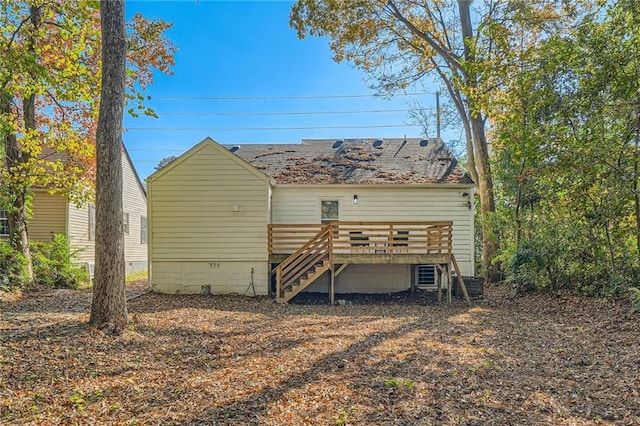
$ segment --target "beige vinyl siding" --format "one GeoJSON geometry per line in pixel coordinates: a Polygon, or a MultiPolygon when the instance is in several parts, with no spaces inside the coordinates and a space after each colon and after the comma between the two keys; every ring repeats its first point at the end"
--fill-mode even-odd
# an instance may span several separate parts
{"type": "Polygon", "coordinates": [[[151,280],[154,291],[172,293],[200,293],[203,286],[210,286],[213,293],[241,293],[250,285],[252,268],[254,285],[258,294],[266,294],[268,277],[267,233],[269,193],[269,184],[265,177],[251,171],[238,159],[212,143],[206,143],[184,158],[177,160],[151,179],[148,186],[149,209],[151,280]]]}
{"type": "Polygon", "coordinates": [[[129,274],[139,270],[147,270],[147,250],[148,244],[141,243],[141,217],[147,217],[146,195],[140,185],[139,180],[125,154],[123,153],[122,159],[123,177],[123,212],[129,214],[129,234],[124,236],[124,240],[126,271],[129,274]]]}
{"type": "Polygon", "coordinates": [[[33,216],[29,222],[29,235],[32,240],[37,241],[50,241],[53,234],[66,234],[66,208],[67,202],[61,195],[55,194],[53,195],[45,191],[36,190],[34,194],[32,208],[33,216]]]}
{"type": "MultiPolygon", "coordinates": [[[[273,223],[320,223],[320,200],[339,200],[339,220],[344,221],[453,221],[453,251],[464,275],[474,275],[473,259],[474,235],[473,207],[469,207],[468,200],[472,201],[473,187],[463,187],[385,186],[346,186],[342,185],[330,186],[296,186],[278,185],[274,191],[272,217],[273,223]],[[358,195],[358,205],[353,205],[353,195],[358,195]],[[462,195],[468,192],[469,198],[462,195]]],[[[374,269],[369,269],[375,274],[374,269]]]]}

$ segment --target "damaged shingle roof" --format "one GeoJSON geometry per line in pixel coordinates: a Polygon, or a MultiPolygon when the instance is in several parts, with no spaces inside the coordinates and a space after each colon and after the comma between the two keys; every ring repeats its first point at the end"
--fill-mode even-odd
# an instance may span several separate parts
{"type": "Polygon", "coordinates": [[[396,138],[392,139],[304,139],[301,144],[261,144],[229,145],[225,146],[241,158],[271,177],[278,183],[329,184],[344,183],[361,184],[452,183],[472,184],[473,181],[441,139],[396,138]]]}

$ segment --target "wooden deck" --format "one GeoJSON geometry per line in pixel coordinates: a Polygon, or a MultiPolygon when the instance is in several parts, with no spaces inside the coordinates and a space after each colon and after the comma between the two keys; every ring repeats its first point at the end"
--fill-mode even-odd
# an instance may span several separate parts
{"type": "MultiPolygon", "coordinates": [[[[309,285],[328,270],[331,276],[330,296],[333,302],[334,278],[349,264],[435,264],[438,272],[438,290],[440,290],[442,274],[446,274],[451,284],[451,266],[458,270],[452,250],[453,225],[450,221],[436,222],[339,222],[327,224],[269,224],[268,229],[268,246],[270,263],[279,265],[273,270],[276,275],[276,300],[286,302],[309,285]]],[[[448,285],[448,300],[451,301],[451,285],[448,285]]],[[[461,274],[457,270],[458,280],[462,281],[461,274]]],[[[462,282],[463,293],[467,293],[462,282]]]]}

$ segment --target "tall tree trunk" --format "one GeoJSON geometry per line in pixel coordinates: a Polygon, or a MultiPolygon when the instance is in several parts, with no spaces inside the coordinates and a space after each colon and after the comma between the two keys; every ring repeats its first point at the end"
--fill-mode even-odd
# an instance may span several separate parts
{"type": "MultiPolygon", "coordinates": [[[[22,179],[14,179],[13,182],[24,182],[11,188],[11,207],[8,213],[10,236],[10,242],[15,249],[21,252],[26,262],[25,277],[29,283],[34,280],[32,259],[30,251],[30,239],[28,231],[28,204],[31,200],[32,190],[29,186],[27,176],[22,179]]],[[[19,143],[15,134],[5,135],[4,144],[7,166],[7,170],[11,173],[23,173],[21,165],[28,162],[31,158],[30,154],[24,151],[19,143]]],[[[41,23],[42,17],[40,6],[30,5],[29,10],[29,21],[31,25],[27,48],[31,55],[36,56],[36,47],[39,27],[41,23]]],[[[36,97],[33,93],[23,99],[22,110],[25,129],[32,131],[36,129],[36,109],[35,105],[36,97]]],[[[2,97],[0,109],[3,114],[11,115],[11,104],[14,99],[14,95],[5,93],[2,97]]]]}
{"type": "MultiPolygon", "coordinates": [[[[28,223],[27,206],[31,189],[24,184],[17,184],[7,189],[7,191],[11,196],[11,200],[8,207],[8,215],[10,235],[9,240],[12,247],[22,253],[26,261],[25,279],[30,283],[33,279],[33,271],[29,243],[27,223],[28,223]]],[[[6,169],[11,173],[22,173],[20,165],[24,160],[24,155],[15,134],[9,134],[4,136],[3,141],[6,165],[6,169]]],[[[5,92],[1,97],[0,104],[0,113],[8,115],[12,113],[11,104],[13,97],[5,92]]]]}
{"type": "Polygon", "coordinates": [[[125,10],[124,0],[101,0],[100,7],[102,34],[102,79],[101,98],[96,139],[97,176],[96,181],[96,226],[95,275],[90,325],[119,335],[126,328],[128,320],[125,293],[125,276],[122,197],[123,185],[121,156],[122,148],[122,131],[125,81],[126,53],[125,10]]]}
{"type": "Polygon", "coordinates": [[[8,213],[10,234],[10,239],[12,247],[21,252],[25,260],[25,274],[24,278],[29,282],[34,281],[33,264],[30,249],[30,240],[28,232],[28,222],[27,205],[29,198],[29,191],[24,188],[20,188],[14,192],[14,198],[11,213],[8,213]]]}
{"type": "Polygon", "coordinates": [[[640,146],[640,110],[636,112],[636,124],[634,142],[634,156],[633,163],[634,167],[633,178],[633,188],[634,208],[636,227],[636,245],[638,266],[640,266],[640,197],[638,181],[640,178],[639,154],[640,146]]]}
{"type": "MultiPolygon", "coordinates": [[[[494,258],[498,251],[499,247],[497,234],[492,230],[490,221],[495,209],[495,203],[491,170],[490,166],[488,145],[486,140],[485,123],[484,119],[480,112],[475,110],[472,99],[468,101],[472,104],[468,105],[474,149],[477,176],[478,192],[480,200],[483,250],[482,251],[482,263],[485,276],[489,281],[500,280],[500,264],[493,264],[494,258]]],[[[472,63],[476,60],[473,50],[469,45],[473,40],[473,31],[470,12],[470,5],[473,0],[458,0],[458,4],[462,34],[464,41],[464,56],[467,63],[472,63]]],[[[465,70],[466,85],[471,88],[477,88],[478,84],[475,73],[465,70]]]]}
{"type": "Polygon", "coordinates": [[[493,185],[489,157],[488,147],[485,135],[484,120],[479,113],[471,118],[474,141],[476,165],[478,178],[478,192],[480,199],[483,249],[482,254],[482,263],[485,276],[490,281],[498,281],[501,277],[501,268],[499,264],[494,263],[494,259],[498,251],[498,237],[492,228],[491,223],[492,216],[495,212],[495,202],[493,190],[493,185]]]}
{"type": "MultiPolygon", "coordinates": [[[[16,241],[25,259],[27,279],[30,283],[34,278],[33,271],[33,264],[30,251],[30,239],[28,231],[28,215],[27,205],[31,200],[31,188],[25,187],[17,191],[14,201],[14,224],[16,231],[16,241]]],[[[35,93],[23,99],[23,117],[25,129],[29,131],[36,131],[36,108],[35,104],[36,98],[35,93]]],[[[29,37],[28,51],[35,57],[36,53],[37,34],[41,21],[41,12],[40,8],[32,5],[30,8],[30,19],[33,31],[29,37]]],[[[21,163],[27,163],[31,157],[29,153],[21,150],[20,159],[21,163]]]]}

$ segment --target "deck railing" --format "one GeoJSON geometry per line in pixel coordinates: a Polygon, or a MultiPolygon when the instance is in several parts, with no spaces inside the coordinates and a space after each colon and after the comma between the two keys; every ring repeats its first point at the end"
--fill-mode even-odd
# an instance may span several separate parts
{"type": "MultiPolygon", "coordinates": [[[[370,254],[374,255],[411,254],[446,254],[452,252],[452,221],[432,222],[338,222],[330,223],[330,233],[332,250],[333,254],[370,254]]],[[[268,247],[270,255],[279,254],[292,254],[302,247],[327,225],[319,224],[269,224],[268,229],[268,247]]]]}

